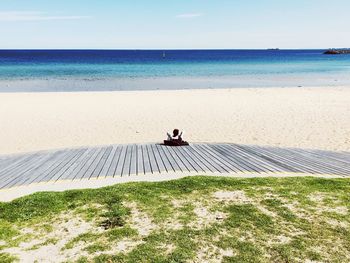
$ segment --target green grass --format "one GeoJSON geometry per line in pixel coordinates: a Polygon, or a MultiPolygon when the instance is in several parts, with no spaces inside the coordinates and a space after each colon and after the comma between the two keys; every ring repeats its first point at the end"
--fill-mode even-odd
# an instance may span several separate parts
{"type": "Polygon", "coordinates": [[[54,245],[59,241],[57,237],[49,237],[61,223],[73,217],[92,223],[93,229],[70,238],[59,250],[63,254],[72,249],[81,249],[81,258],[66,258],[66,262],[162,262],[207,261],[218,260],[224,262],[297,262],[309,260],[332,262],[350,262],[350,179],[329,179],[305,177],[293,178],[257,178],[245,179],[217,177],[203,177],[197,176],[169,182],[135,183],[124,184],[98,189],[68,191],[57,193],[48,192],[35,194],[6,203],[0,203],[0,262],[16,262],[16,255],[6,252],[10,248],[15,248],[34,239],[39,241],[30,248],[31,252],[48,245],[54,245]],[[218,200],[213,194],[219,191],[239,194],[231,200],[218,200]],[[224,217],[215,217],[218,213],[224,217]],[[196,214],[200,210],[204,214],[196,214]],[[118,250],[118,245],[124,249],[118,250]],[[244,198],[238,198],[243,194],[244,198]]]}

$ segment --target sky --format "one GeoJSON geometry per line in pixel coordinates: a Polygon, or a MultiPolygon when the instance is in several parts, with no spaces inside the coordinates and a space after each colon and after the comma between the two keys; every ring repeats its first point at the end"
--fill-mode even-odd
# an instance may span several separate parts
{"type": "Polygon", "coordinates": [[[350,0],[188,0],[54,0],[0,0],[0,49],[249,49],[272,48],[313,48],[350,47],[350,0]]]}

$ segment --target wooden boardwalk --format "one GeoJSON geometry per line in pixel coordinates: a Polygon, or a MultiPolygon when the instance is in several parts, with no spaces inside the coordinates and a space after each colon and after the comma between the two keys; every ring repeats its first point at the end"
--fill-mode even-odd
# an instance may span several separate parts
{"type": "Polygon", "coordinates": [[[350,176],[350,153],[344,152],[335,152],[286,148],[248,146],[232,144],[209,144],[199,143],[184,147],[168,147],[156,144],[128,145],[114,145],[103,147],[93,147],[42,152],[12,156],[0,156],[0,189],[45,182],[52,182],[64,180],[76,180],[96,178],[117,177],[133,175],[156,174],[160,173],[165,176],[169,173],[195,173],[202,174],[225,173],[294,173],[317,174],[327,174],[345,176],[350,176]]]}

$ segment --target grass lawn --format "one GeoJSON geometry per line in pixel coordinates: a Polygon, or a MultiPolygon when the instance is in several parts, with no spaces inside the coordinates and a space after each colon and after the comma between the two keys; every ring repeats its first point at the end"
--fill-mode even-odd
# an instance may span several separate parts
{"type": "Polygon", "coordinates": [[[61,193],[38,193],[7,203],[0,203],[0,262],[32,261],[43,262],[350,262],[350,179],[328,179],[305,177],[283,178],[255,178],[249,179],[197,176],[166,182],[138,183],[127,183],[99,189],[66,191],[61,193]]]}

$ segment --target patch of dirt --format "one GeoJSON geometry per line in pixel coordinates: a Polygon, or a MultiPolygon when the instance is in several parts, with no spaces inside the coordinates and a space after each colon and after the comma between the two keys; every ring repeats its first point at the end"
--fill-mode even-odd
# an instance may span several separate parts
{"type": "Polygon", "coordinates": [[[280,235],[278,236],[272,237],[268,242],[269,245],[280,244],[286,244],[290,242],[291,240],[291,238],[284,235],[280,235]]]}
{"type": "Polygon", "coordinates": [[[269,210],[263,206],[259,204],[255,204],[255,206],[258,210],[264,214],[273,218],[276,218],[277,216],[278,215],[274,212],[269,210]]]}
{"type": "MultiPolygon", "coordinates": [[[[27,242],[23,242],[17,247],[4,249],[3,251],[18,257],[20,262],[60,262],[77,259],[81,256],[85,256],[85,252],[82,251],[83,247],[77,246],[71,249],[63,250],[62,249],[69,241],[83,233],[92,232],[98,232],[103,230],[97,228],[93,223],[83,221],[80,217],[74,216],[71,212],[58,217],[53,225],[53,231],[41,238],[37,238],[27,242]],[[56,239],[58,243],[52,244],[44,244],[47,240],[56,239]]],[[[34,229],[26,228],[21,231],[23,233],[32,233],[34,229]]]]}
{"type": "Polygon", "coordinates": [[[200,203],[196,203],[195,205],[194,212],[197,218],[195,221],[190,223],[189,226],[193,228],[200,229],[202,229],[214,223],[220,223],[224,221],[227,217],[228,216],[224,213],[219,211],[211,212],[208,208],[204,206],[200,203]]]}
{"type": "Polygon", "coordinates": [[[282,198],[278,195],[274,193],[270,192],[268,194],[267,192],[264,196],[265,198],[278,199],[282,198]]]}
{"type": "Polygon", "coordinates": [[[244,242],[248,242],[255,243],[256,241],[256,237],[254,233],[250,231],[246,231],[242,232],[243,231],[237,231],[237,234],[235,235],[239,236],[238,239],[239,241],[244,242]]]}
{"type": "Polygon", "coordinates": [[[196,257],[193,262],[198,263],[208,262],[213,263],[221,263],[225,256],[226,257],[231,257],[235,256],[234,250],[230,249],[224,250],[215,246],[211,245],[206,245],[208,246],[201,246],[201,247],[197,253],[196,257]]]}
{"type": "Polygon", "coordinates": [[[314,193],[312,194],[311,194],[307,197],[313,202],[318,203],[322,203],[324,199],[326,196],[322,193],[314,193]]]}
{"type": "Polygon", "coordinates": [[[246,196],[244,191],[218,191],[213,193],[214,198],[219,201],[227,202],[244,203],[248,203],[252,202],[252,200],[246,196]]]}
{"type": "Polygon", "coordinates": [[[163,228],[174,230],[178,230],[183,229],[184,225],[177,219],[178,215],[176,215],[175,214],[174,219],[166,221],[165,222],[161,224],[163,228]]]}
{"type": "Polygon", "coordinates": [[[138,208],[136,203],[129,203],[124,205],[131,209],[131,218],[129,224],[132,228],[136,229],[141,236],[146,236],[150,234],[153,230],[157,228],[157,225],[153,223],[151,219],[147,214],[143,212],[138,208]]]}
{"type": "Polygon", "coordinates": [[[40,233],[42,237],[31,228],[25,228],[20,232],[23,234],[33,234],[35,238],[28,242],[22,242],[19,247],[7,248],[2,251],[18,257],[20,262],[46,262],[44,263],[74,261],[83,256],[90,258],[102,254],[111,255],[121,253],[128,253],[138,245],[143,243],[142,238],[147,236],[158,226],[153,223],[151,218],[137,207],[136,203],[129,203],[127,206],[131,209],[131,215],[127,222],[130,227],[136,229],[139,234],[139,238],[125,238],[113,244],[112,249],[105,251],[99,251],[91,254],[83,249],[89,244],[83,241],[75,243],[73,248],[69,249],[65,248],[66,244],[80,235],[86,233],[98,234],[104,232],[103,228],[97,226],[97,222],[87,222],[72,212],[62,214],[53,221],[53,230],[49,233],[40,233]],[[44,243],[50,239],[54,239],[58,242],[46,244],[44,243]]]}
{"type": "Polygon", "coordinates": [[[175,209],[183,207],[183,206],[185,202],[184,200],[172,199],[171,202],[172,205],[175,209]]]}
{"type": "Polygon", "coordinates": [[[172,244],[164,244],[158,248],[164,253],[162,254],[168,255],[174,252],[176,248],[176,246],[172,244]]]}
{"type": "Polygon", "coordinates": [[[330,225],[334,227],[338,227],[347,228],[349,227],[349,224],[347,222],[343,222],[335,219],[327,219],[326,222],[330,225]]]}
{"type": "Polygon", "coordinates": [[[136,247],[143,242],[141,241],[137,241],[128,239],[124,239],[120,241],[116,244],[116,245],[114,250],[106,252],[103,253],[106,254],[117,254],[114,252],[119,252],[128,253],[130,252],[136,247]]]}
{"type": "Polygon", "coordinates": [[[296,201],[290,202],[286,201],[288,200],[280,199],[284,204],[283,203],[283,207],[284,207],[288,209],[296,216],[300,218],[307,219],[311,218],[310,217],[310,214],[305,210],[301,208],[299,208],[300,204],[296,201]]]}
{"type": "Polygon", "coordinates": [[[347,215],[348,213],[348,208],[344,206],[337,206],[339,207],[329,208],[331,207],[323,208],[322,211],[327,212],[335,213],[341,215],[347,215]]]}

